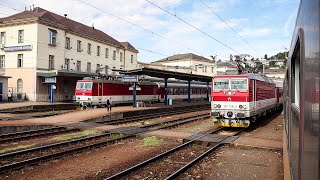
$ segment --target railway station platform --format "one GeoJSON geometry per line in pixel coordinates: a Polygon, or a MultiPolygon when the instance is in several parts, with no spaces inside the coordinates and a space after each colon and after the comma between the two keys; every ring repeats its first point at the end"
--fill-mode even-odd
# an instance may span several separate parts
{"type": "Polygon", "coordinates": [[[121,106],[112,108],[112,113],[109,113],[106,108],[91,109],[74,111],[64,114],[42,118],[34,118],[22,120],[5,120],[0,121],[0,127],[7,126],[26,126],[43,125],[47,125],[60,126],[67,125],[84,122],[88,123],[89,122],[95,122],[100,121],[104,119],[109,119],[111,120],[126,117],[142,115],[155,113],[177,109],[178,110],[185,109],[193,107],[198,107],[209,108],[210,104],[206,102],[194,102],[190,104],[188,103],[183,103],[170,106],[159,105],[155,105],[151,107],[143,107],[135,108],[131,106],[121,106]]]}
{"type": "Polygon", "coordinates": [[[0,112],[22,111],[31,110],[45,111],[53,109],[60,110],[70,109],[74,109],[75,107],[76,106],[72,103],[66,103],[60,102],[52,103],[52,104],[48,102],[33,102],[27,101],[29,102],[21,102],[5,103],[1,103],[0,106],[0,112]]]}

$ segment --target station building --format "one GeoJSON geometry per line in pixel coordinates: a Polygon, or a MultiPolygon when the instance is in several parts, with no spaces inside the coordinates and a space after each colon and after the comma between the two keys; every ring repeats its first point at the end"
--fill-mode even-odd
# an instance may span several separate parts
{"type": "Polygon", "coordinates": [[[217,66],[216,62],[207,58],[191,53],[187,53],[183,54],[178,54],[159,60],[152,62],[149,64],[142,64],[142,66],[147,67],[151,67],[153,68],[166,70],[178,72],[194,74],[199,75],[211,76],[211,77],[217,74],[216,70],[217,66]]]}
{"type": "Polygon", "coordinates": [[[8,88],[12,90],[15,96],[32,101],[49,101],[50,97],[50,84],[54,84],[56,88],[54,91],[54,101],[65,101],[72,100],[75,89],[76,81],[84,77],[97,75],[98,73],[108,76],[117,75],[111,69],[121,69],[125,70],[132,69],[137,67],[137,57],[138,51],[128,42],[120,42],[103,32],[94,28],[69,19],[67,15],[62,16],[38,7],[8,17],[0,18],[0,72],[5,72],[0,75],[10,76],[8,83],[8,88]]]}

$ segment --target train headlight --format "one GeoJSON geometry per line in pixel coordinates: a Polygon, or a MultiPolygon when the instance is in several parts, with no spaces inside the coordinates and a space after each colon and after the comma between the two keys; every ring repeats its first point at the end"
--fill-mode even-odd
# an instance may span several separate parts
{"type": "Polygon", "coordinates": [[[242,109],[244,107],[241,105],[239,105],[239,108],[242,109]]]}
{"type": "Polygon", "coordinates": [[[218,105],[214,104],[214,108],[217,108],[217,106],[218,105]]]}
{"type": "Polygon", "coordinates": [[[243,105],[243,108],[246,109],[248,107],[245,105],[243,105]]]}
{"type": "Polygon", "coordinates": [[[216,106],[219,108],[221,108],[221,105],[219,104],[216,106]]]}
{"type": "Polygon", "coordinates": [[[91,98],[88,98],[88,101],[91,101],[91,98]]]}

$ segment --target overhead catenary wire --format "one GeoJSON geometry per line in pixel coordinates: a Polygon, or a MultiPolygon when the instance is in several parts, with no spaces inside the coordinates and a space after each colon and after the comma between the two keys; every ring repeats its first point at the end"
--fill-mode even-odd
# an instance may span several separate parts
{"type": "MultiPolygon", "coordinates": [[[[169,41],[175,44],[178,44],[183,47],[184,45],[177,41],[175,41],[164,36],[153,31],[139,25],[123,18],[106,11],[102,9],[85,2],[84,2],[80,0],[76,0],[79,2],[86,5],[98,10],[107,14],[118,19],[128,23],[143,30],[148,32],[152,34],[167,40],[168,41],[169,41]]],[[[202,54],[204,54],[199,51],[188,47],[187,48],[187,49],[193,51],[197,53],[202,54]]]]}
{"type": "Polygon", "coordinates": [[[222,45],[231,50],[239,54],[242,54],[228,45],[224,43],[207,33],[195,26],[185,20],[174,14],[163,8],[152,2],[148,0],[144,0],[148,2],[149,2],[149,3],[165,12],[178,19],[188,25],[205,35],[222,45]]]}
{"type": "Polygon", "coordinates": [[[200,0],[211,12],[215,15],[225,24],[236,34],[250,47],[255,51],[257,52],[257,51],[253,46],[252,47],[250,43],[249,45],[249,42],[245,39],[233,28],[223,19],[208,5],[202,0],[200,0]]]}

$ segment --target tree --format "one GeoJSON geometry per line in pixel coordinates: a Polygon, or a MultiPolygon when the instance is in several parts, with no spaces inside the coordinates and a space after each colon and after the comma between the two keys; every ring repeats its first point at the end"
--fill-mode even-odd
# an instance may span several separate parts
{"type": "Polygon", "coordinates": [[[265,54],[264,57],[264,59],[267,59],[267,54],[265,54]]]}
{"type": "Polygon", "coordinates": [[[276,55],[277,59],[285,59],[285,53],[280,52],[276,55]]]}

